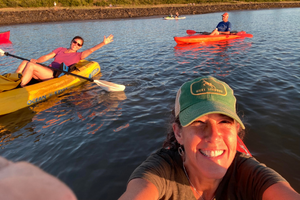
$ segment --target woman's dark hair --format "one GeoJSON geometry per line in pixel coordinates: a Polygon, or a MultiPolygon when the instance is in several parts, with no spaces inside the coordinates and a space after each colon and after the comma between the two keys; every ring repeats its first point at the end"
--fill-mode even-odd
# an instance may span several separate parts
{"type": "MultiPolygon", "coordinates": [[[[175,110],[173,109],[171,113],[169,127],[168,126],[168,131],[167,136],[163,144],[163,148],[171,149],[176,150],[181,146],[177,141],[173,130],[172,124],[175,123],[180,127],[178,128],[182,128],[181,124],[179,120],[179,116],[177,117],[175,117],[175,110]]],[[[240,125],[240,130],[238,130],[238,135],[243,141],[245,134],[245,130],[242,129],[240,125]]]]}
{"type": "Polygon", "coordinates": [[[72,41],[76,39],[78,39],[82,40],[82,47],[84,43],[84,39],[80,36],[75,36],[72,40],[72,41]]]}
{"type": "Polygon", "coordinates": [[[172,124],[175,123],[180,127],[178,128],[182,128],[181,124],[179,120],[179,117],[175,117],[175,110],[173,109],[171,113],[167,136],[163,144],[163,148],[165,148],[177,150],[181,145],[177,142],[173,129],[172,124]]]}

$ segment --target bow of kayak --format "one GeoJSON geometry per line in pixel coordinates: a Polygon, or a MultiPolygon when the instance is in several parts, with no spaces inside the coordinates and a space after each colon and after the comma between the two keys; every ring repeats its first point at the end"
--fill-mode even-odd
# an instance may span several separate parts
{"type": "Polygon", "coordinates": [[[10,31],[5,31],[7,32],[0,32],[0,43],[5,43],[9,42],[10,36],[10,31]]]}
{"type": "Polygon", "coordinates": [[[245,31],[242,31],[235,34],[225,35],[211,35],[199,34],[189,35],[181,37],[174,37],[174,41],[175,40],[177,44],[188,44],[204,42],[212,42],[217,41],[234,39],[238,38],[249,37],[253,37],[253,35],[251,34],[246,33],[245,31]]]}

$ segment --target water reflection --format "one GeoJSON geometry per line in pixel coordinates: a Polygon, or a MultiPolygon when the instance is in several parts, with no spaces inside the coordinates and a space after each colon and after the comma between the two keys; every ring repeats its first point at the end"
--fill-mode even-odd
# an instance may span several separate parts
{"type": "Polygon", "coordinates": [[[120,106],[122,101],[127,98],[124,92],[114,92],[110,93],[106,92],[94,84],[88,84],[88,86],[75,89],[72,90],[68,93],[66,93],[60,98],[56,100],[60,102],[55,106],[50,109],[48,109],[34,117],[33,121],[44,121],[44,125],[43,125],[41,130],[45,128],[49,131],[53,133],[57,132],[62,133],[69,126],[74,123],[79,123],[84,121],[83,126],[77,131],[82,132],[89,134],[94,134],[101,129],[104,124],[118,119],[118,117],[122,114],[120,106]]]}
{"type": "MultiPolygon", "coordinates": [[[[251,42],[246,42],[243,37],[240,39],[228,40],[213,42],[207,42],[191,44],[177,44],[174,48],[177,59],[178,64],[193,64],[196,59],[196,61],[192,73],[200,73],[215,74],[218,76],[227,76],[238,66],[233,63],[238,62],[235,60],[239,54],[245,54],[250,48],[252,44],[251,42]]],[[[190,73],[184,71],[181,73],[190,73]]]]}
{"type": "Polygon", "coordinates": [[[12,42],[8,40],[9,41],[1,42],[0,43],[0,49],[1,49],[6,52],[13,52],[14,50],[12,42]]]}
{"type": "Polygon", "coordinates": [[[117,120],[122,114],[122,110],[121,103],[123,100],[127,99],[125,92],[115,92],[107,93],[109,92],[102,91],[98,94],[95,93],[95,90],[87,90],[85,91],[81,91],[80,95],[72,95],[71,101],[76,107],[76,113],[78,120],[87,122],[85,125],[87,134],[94,134],[100,130],[103,125],[110,123],[117,120]]]}
{"type": "Polygon", "coordinates": [[[3,146],[9,144],[9,142],[23,135],[22,133],[16,133],[16,132],[24,127],[29,123],[31,122],[36,113],[34,112],[29,108],[25,108],[6,115],[0,116],[0,146],[3,146]]]}
{"type": "MultiPolygon", "coordinates": [[[[94,134],[101,129],[102,126],[118,119],[118,118],[122,113],[121,102],[127,98],[125,92],[115,92],[109,93],[103,90],[94,84],[88,83],[83,86],[74,88],[64,93],[59,96],[55,96],[45,101],[30,107],[26,108],[20,110],[4,116],[1,116],[0,121],[0,146],[6,145],[17,138],[22,137],[26,138],[34,136],[35,138],[34,142],[38,142],[44,134],[46,129],[47,134],[52,133],[63,133],[71,124],[86,121],[81,128],[82,132],[86,134],[94,134]]],[[[129,127],[129,124],[123,124],[113,130],[117,132],[125,128],[129,127]]]]}
{"type": "Polygon", "coordinates": [[[0,41],[0,45],[3,46],[7,46],[13,43],[9,40],[6,41],[0,41]]]}

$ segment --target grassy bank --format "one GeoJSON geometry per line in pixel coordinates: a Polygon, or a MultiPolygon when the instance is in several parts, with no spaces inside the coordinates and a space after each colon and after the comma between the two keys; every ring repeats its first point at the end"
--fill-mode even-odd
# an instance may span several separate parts
{"type": "Polygon", "coordinates": [[[55,7],[70,7],[96,7],[115,6],[113,7],[120,6],[128,6],[159,5],[182,4],[195,4],[228,3],[257,2],[286,2],[281,0],[246,0],[241,1],[227,0],[0,0],[0,8],[39,8],[46,7],[44,8],[55,7]]]}
{"type": "Polygon", "coordinates": [[[178,12],[182,15],[191,15],[218,12],[227,12],[235,10],[253,10],[262,9],[285,8],[289,8],[300,7],[300,1],[262,2],[244,2],[237,1],[230,3],[226,2],[212,3],[179,4],[140,5],[134,5],[130,4],[126,5],[112,5],[112,7],[94,6],[78,6],[64,7],[60,6],[55,8],[51,7],[16,7],[0,8],[0,26],[5,25],[39,23],[54,22],[69,21],[88,20],[113,19],[143,17],[154,16],[164,16],[178,12]]]}

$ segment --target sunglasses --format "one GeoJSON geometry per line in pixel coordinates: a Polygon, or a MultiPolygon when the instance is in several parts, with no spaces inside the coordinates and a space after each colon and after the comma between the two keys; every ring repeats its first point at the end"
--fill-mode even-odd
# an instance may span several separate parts
{"type": "Polygon", "coordinates": [[[73,43],[80,47],[83,45],[77,42],[78,41],[73,40],[72,43],[73,43]]]}

